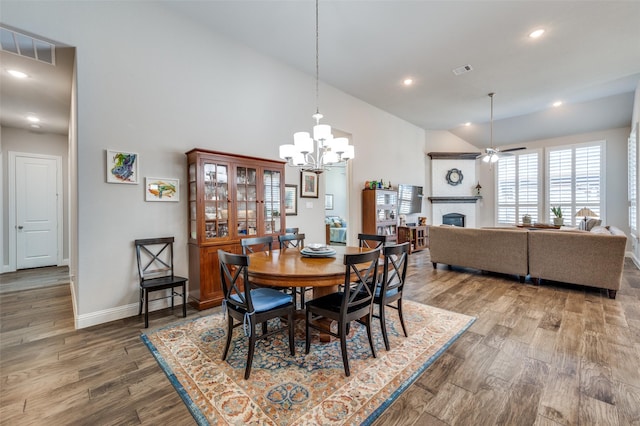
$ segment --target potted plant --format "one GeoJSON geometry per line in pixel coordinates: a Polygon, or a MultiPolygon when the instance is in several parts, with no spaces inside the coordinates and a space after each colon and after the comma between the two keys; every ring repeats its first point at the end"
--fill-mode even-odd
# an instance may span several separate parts
{"type": "Polygon", "coordinates": [[[551,207],[551,210],[555,217],[554,216],[553,222],[555,226],[562,226],[564,220],[562,214],[561,206],[556,206],[558,207],[551,207]]]}

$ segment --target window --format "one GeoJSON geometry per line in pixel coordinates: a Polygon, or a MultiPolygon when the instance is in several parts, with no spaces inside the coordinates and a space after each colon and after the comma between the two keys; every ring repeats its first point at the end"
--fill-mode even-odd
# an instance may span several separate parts
{"type": "Polygon", "coordinates": [[[552,218],[551,207],[558,206],[562,208],[565,225],[574,225],[581,219],[574,216],[577,211],[584,207],[588,208],[597,214],[600,219],[604,219],[604,198],[601,190],[604,188],[604,142],[592,143],[550,148],[547,153],[547,217],[552,218]]]}
{"type": "Polygon", "coordinates": [[[638,187],[637,182],[638,177],[637,174],[637,140],[636,142],[637,133],[635,130],[630,136],[628,142],[628,181],[629,221],[630,230],[632,235],[638,235],[637,223],[638,221],[637,214],[637,191],[638,187]]]}
{"type": "Polygon", "coordinates": [[[520,224],[525,213],[530,215],[532,223],[538,222],[540,213],[539,207],[540,193],[539,189],[540,173],[539,151],[527,152],[501,158],[496,167],[497,179],[497,224],[520,224]]]}

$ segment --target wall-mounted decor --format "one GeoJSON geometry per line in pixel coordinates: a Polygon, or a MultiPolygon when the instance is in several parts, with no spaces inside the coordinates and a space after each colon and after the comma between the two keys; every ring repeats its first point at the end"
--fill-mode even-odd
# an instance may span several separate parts
{"type": "Polygon", "coordinates": [[[145,177],[145,201],[152,201],[175,202],[179,201],[179,179],[167,178],[159,178],[145,177]]]}
{"type": "Polygon", "coordinates": [[[138,184],[139,180],[138,175],[138,165],[139,161],[138,154],[134,153],[115,150],[107,150],[106,157],[106,175],[108,183],[138,184]]]}
{"type": "Polygon", "coordinates": [[[462,171],[456,168],[452,168],[447,172],[446,179],[449,185],[453,185],[453,186],[457,185],[461,183],[463,179],[463,176],[462,171]]]}
{"type": "Polygon", "coordinates": [[[334,206],[333,199],[333,194],[325,194],[325,210],[333,210],[334,206]]]}
{"type": "Polygon", "coordinates": [[[285,198],[284,202],[285,206],[285,215],[290,216],[297,215],[297,185],[293,185],[285,184],[285,198]]]}
{"type": "Polygon", "coordinates": [[[301,171],[301,189],[300,194],[301,198],[318,198],[318,174],[308,171],[301,171]]]}

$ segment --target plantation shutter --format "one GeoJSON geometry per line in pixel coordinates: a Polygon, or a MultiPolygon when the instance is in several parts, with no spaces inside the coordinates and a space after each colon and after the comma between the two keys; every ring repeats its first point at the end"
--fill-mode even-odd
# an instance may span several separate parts
{"type": "Polygon", "coordinates": [[[539,152],[535,151],[501,158],[497,165],[497,214],[496,223],[501,224],[507,224],[514,225],[520,223],[523,215],[530,214],[533,222],[537,222],[539,214],[539,152]]]}
{"type": "Polygon", "coordinates": [[[603,201],[601,191],[603,184],[604,168],[603,163],[604,142],[586,144],[549,149],[547,170],[548,178],[548,208],[547,213],[550,220],[553,216],[551,207],[561,207],[566,225],[574,225],[582,218],[576,218],[575,213],[583,207],[589,208],[602,219],[603,213],[603,201]]]}
{"type": "Polygon", "coordinates": [[[635,136],[633,133],[628,140],[628,191],[629,213],[629,222],[630,230],[633,235],[638,235],[637,224],[637,191],[638,187],[637,182],[638,177],[637,174],[637,149],[635,136]]]}

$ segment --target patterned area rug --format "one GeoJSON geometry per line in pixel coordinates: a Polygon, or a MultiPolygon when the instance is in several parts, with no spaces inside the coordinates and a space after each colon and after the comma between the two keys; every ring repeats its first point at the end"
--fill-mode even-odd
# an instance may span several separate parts
{"type": "Polygon", "coordinates": [[[250,380],[243,379],[247,350],[247,338],[243,335],[242,326],[236,329],[228,360],[222,361],[227,321],[222,314],[211,315],[161,329],[141,336],[199,424],[324,425],[369,425],[450,345],[474,322],[475,318],[404,300],[403,310],[409,336],[405,338],[395,310],[386,313],[391,350],[385,351],[378,320],[374,319],[373,333],[378,357],[372,358],[365,328],[353,322],[347,344],[351,373],[350,378],[344,375],[339,340],[321,344],[315,335],[309,355],[304,354],[304,319],[296,322],[296,355],[292,358],[288,349],[286,333],[279,333],[257,343],[250,380]]]}

